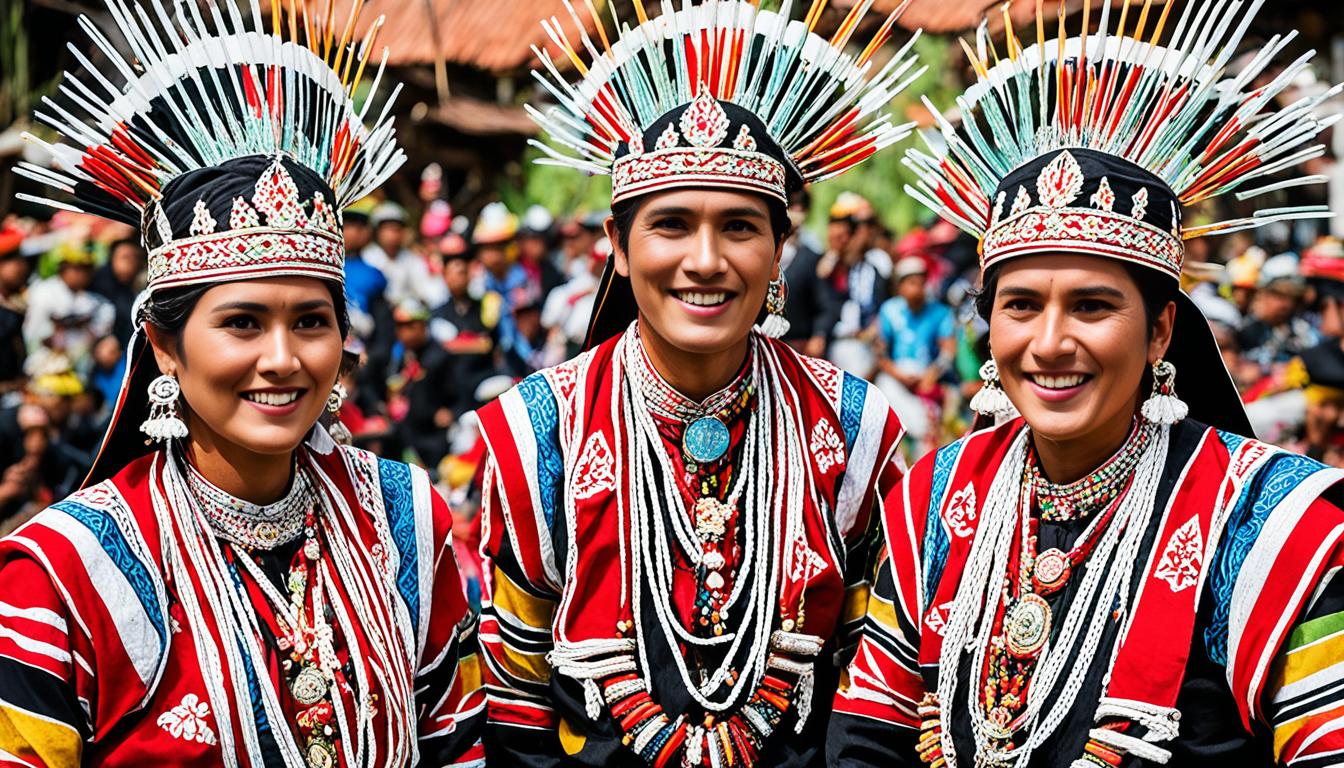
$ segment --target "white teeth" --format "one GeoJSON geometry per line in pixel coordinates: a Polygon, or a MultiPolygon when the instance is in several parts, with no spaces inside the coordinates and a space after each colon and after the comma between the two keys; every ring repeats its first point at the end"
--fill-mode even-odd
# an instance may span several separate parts
{"type": "Polygon", "coordinates": [[[1036,375],[1032,377],[1035,383],[1047,389],[1066,389],[1078,386],[1086,379],[1084,375],[1050,376],[1036,375]]]}
{"type": "Polygon", "coordinates": [[[715,306],[724,303],[727,299],[727,294],[723,292],[713,293],[685,292],[676,292],[676,296],[681,300],[689,304],[700,306],[715,306]]]}
{"type": "Polygon", "coordinates": [[[273,406],[282,406],[293,402],[299,398],[300,391],[291,391],[283,393],[255,392],[244,393],[244,397],[248,400],[262,404],[273,406]]]}

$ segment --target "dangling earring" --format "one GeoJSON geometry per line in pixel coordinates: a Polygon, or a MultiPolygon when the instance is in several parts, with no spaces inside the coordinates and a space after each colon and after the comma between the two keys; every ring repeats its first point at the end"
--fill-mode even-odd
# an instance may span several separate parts
{"type": "Polygon", "coordinates": [[[972,410],[979,414],[1005,420],[1015,418],[1020,415],[1001,386],[996,361],[991,357],[980,369],[979,373],[984,385],[973,397],[970,404],[972,410]]]}
{"type": "Polygon", "coordinates": [[[1189,407],[1176,395],[1174,384],[1176,369],[1173,363],[1160,359],[1152,365],[1153,382],[1151,395],[1142,405],[1141,412],[1144,419],[1155,424],[1171,426],[1188,417],[1189,407]]]}
{"type": "Polygon", "coordinates": [[[768,285],[766,304],[767,316],[759,328],[763,334],[771,338],[782,338],[790,329],[790,324],[784,314],[787,297],[787,284],[782,276],[778,279],[771,280],[768,285]]]}
{"type": "Polygon", "coordinates": [[[326,405],[326,410],[330,414],[331,422],[327,429],[333,440],[339,444],[350,445],[353,440],[353,435],[340,419],[339,415],[342,405],[348,394],[346,389],[338,382],[334,386],[332,391],[329,395],[326,405]]]}
{"type": "Polygon", "coordinates": [[[161,375],[152,381],[148,388],[148,396],[151,404],[149,418],[140,425],[140,430],[156,442],[164,442],[169,440],[186,438],[188,434],[187,425],[178,417],[177,404],[181,391],[178,381],[170,375],[161,375]]]}

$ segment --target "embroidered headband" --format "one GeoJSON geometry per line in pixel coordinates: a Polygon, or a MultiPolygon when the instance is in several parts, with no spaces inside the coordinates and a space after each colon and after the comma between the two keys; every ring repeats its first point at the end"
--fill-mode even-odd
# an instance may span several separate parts
{"type": "Polygon", "coordinates": [[[586,3],[600,42],[595,42],[569,1],[565,2],[579,31],[579,46],[573,46],[558,20],[542,21],[548,36],[583,77],[571,85],[543,51],[534,49],[545,70],[532,73],[558,104],[542,112],[529,107],[529,113],[548,135],[551,143],[531,142],[546,155],[540,161],[613,177],[613,203],[669,187],[717,187],[761,193],[782,201],[802,185],[839,175],[912,132],[912,124],[894,125],[885,105],[922,73],[912,49],[917,33],[881,67],[874,67],[873,55],[890,39],[894,25],[909,0],[890,15],[859,54],[845,50],[872,1],[856,3],[830,41],[813,32],[827,2],[814,0],[805,21],[789,21],[793,0],[786,0],[778,13],[759,9],[755,0],[712,0],[674,10],[670,0],[662,0],[662,14],[650,20],[641,0],[634,0],[639,24],[633,28],[615,23],[623,34],[613,42],[592,2],[586,3]]]}
{"type": "Polygon", "coordinates": [[[389,110],[398,85],[371,126],[364,124],[388,56],[385,48],[361,107],[354,102],[383,19],[377,19],[358,42],[354,37],[360,2],[341,20],[301,1],[286,13],[273,1],[268,34],[257,0],[245,20],[236,0],[227,0],[205,17],[196,3],[181,3],[172,18],[161,0],[136,8],[121,0],[107,0],[108,11],[129,53],[125,55],[84,15],[78,21],[115,70],[108,76],[71,45],[84,72],[67,76],[59,88],[71,109],[45,97],[37,118],[61,133],[68,143],[50,144],[25,133],[51,156],[53,168],[22,162],[16,172],[69,195],[71,203],[19,195],[54,208],[90,213],[138,226],[149,254],[149,291],[256,276],[307,275],[342,282],[344,253],[339,211],[383,183],[405,160],[396,144],[389,110]]]}
{"type": "MultiPolygon", "coordinates": [[[[1262,1],[1185,2],[1168,46],[1158,46],[1176,3],[1166,3],[1149,29],[1152,0],[1144,1],[1131,30],[1129,3],[1122,4],[1117,28],[1111,32],[1111,3],[1102,2],[1097,34],[1067,38],[1061,14],[1058,39],[1046,42],[1044,18],[1037,17],[1035,45],[1024,49],[1005,15],[1006,51],[995,50],[984,23],[978,31],[975,51],[962,42],[979,79],[957,102],[964,120],[959,128],[939,116],[942,142],[926,138],[932,154],[911,148],[905,160],[920,176],[907,191],[932,210],[981,241],[982,268],[1012,256],[1063,250],[1125,259],[1179,278],[1184,258],[1183,240],[1256,227],[1275,221],[1331,216],[1327,205],[1264,208],[1247,217],[1190,227],[1182,226],[1181,208],[1237,190],[1240,201],[1289,187],[1324,182],[1322,175],[1251,184],[1323,153],[1312,142],[1339,118],[1314,117],[1317,106],[1340,92],[1340,86],[1273,111],[1274,99],[1310,64],[1310,52],[1261,85],[1263,74],[1296,34],[1272,37],[1235,76],[1226,71],[1262,1]]],[[[1084,3],[1082,29],[1090,29],[1091,2],[1084,3]]]]}

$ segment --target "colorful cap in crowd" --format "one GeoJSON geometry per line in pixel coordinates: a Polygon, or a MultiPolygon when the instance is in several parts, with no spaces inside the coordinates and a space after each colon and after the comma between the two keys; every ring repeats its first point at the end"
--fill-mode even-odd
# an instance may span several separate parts
{"type": "MultiPolygon", "coordinates": [[[[1047,40],[1047,19],[1037,16],[1035,43],[1025,49],[1007,22],[1006,50],[995,50],[986,24],[979,29],[975,47],[962,43],[979,80],[957,101],[963,121],[958,127],[940,116],[941,138],[928,140],[931,153],[912,148],[906,159],[920,176],[906,191],[980,241],[982,268],[1017,257],[1051,253],[1082,254],[1122,260],[1179,281],[1187,239],[1257,227],[1275,221],[1329,216],[1326,206],[1264,207],[1245,217],[1190,226],[1183,223],[1182,208],[1235,191],[1242,201],[1321,178],[1281,180],[1273,176],[1320,152],[1313,140],[1333,122],[1313,116],[1316,106],[1339,91],[1335,88],[1278,110],[1274,100],[1310,63],[1307,55],[1278,70],[1276,60],[1294,36],[1275,35],[1234,73],[1228,67],[1263,0],[1243,3],[1168,2],[1158,10],[1147,0],[1139,7],[1101,2],[1096,33],[1067,37],[1060,17],[1058,38],[1047,40]],[[1172,44],[1157,45],[1170,30],[1172,44]]],[[[1191,402],[1192,417],[1248,435],[1249,424],[1204,318],[1182,293],[1172,347],[1168,354],[1189,390],[1202,393],[1191,402]],[[1193,381],[1195,376],[1214,376],[1210,390],[1193,381]]],[[[1092,29],[1091,2],[1083,4],[1082,29],[1092,29]]]]}
{"type": "Polygon", "coordinates": [[[517,216],[511,212],[503,202],[493,202],[485,206],[478,219],[472,234],[473,243],[477,245],[496,245],[506,243],[513,240],[518,233],[519,223],[517,216]]]}

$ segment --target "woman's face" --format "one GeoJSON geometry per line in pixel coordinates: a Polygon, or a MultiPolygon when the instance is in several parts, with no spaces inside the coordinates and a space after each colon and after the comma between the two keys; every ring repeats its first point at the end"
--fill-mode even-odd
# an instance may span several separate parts
{"type": "Polygon", "coordinates": [[[1151,340],[1140,290],[1118,260],[1062,254],[1025,257],[1008,262],[1001,268],[990,321],[990,344],[1005,392],[1037,435],[1056,442],[1086,440],[1091,434],[1109,434],[1127,425],[1135,412],[1142,375],[1168,349],[1175,313],[1175,303],[1168,304],[1157,320],[1151,340]]]}
{"type": "Polygon", "coordinates": [[[177,377],[186,406],[184,414],[193,445],[218,453],[284,455],[294,450],[321,415],[341,364],[342,341],[330,290],[315,278],[287,277],[217,285],[203,293],[177,338],[148,326],[159,369],[177,377]]]}
{"type": "MultiPolygon", "coordinates": [[[[745,340],[764,303],[768,281],[777,276],[780,248],[774,237],[768,203],[758,195],[728,191],[696,189],[653,193],[642,201],[632,223],[626,252],[617,246],[614,253],[617,273],[629,277],[644,325],[673,347],[691,354],[712,354],[726,351],[745,340]]],[[[610,219],[606,228],[612,243],[619,243],[619,233],[610,219]]]]}

